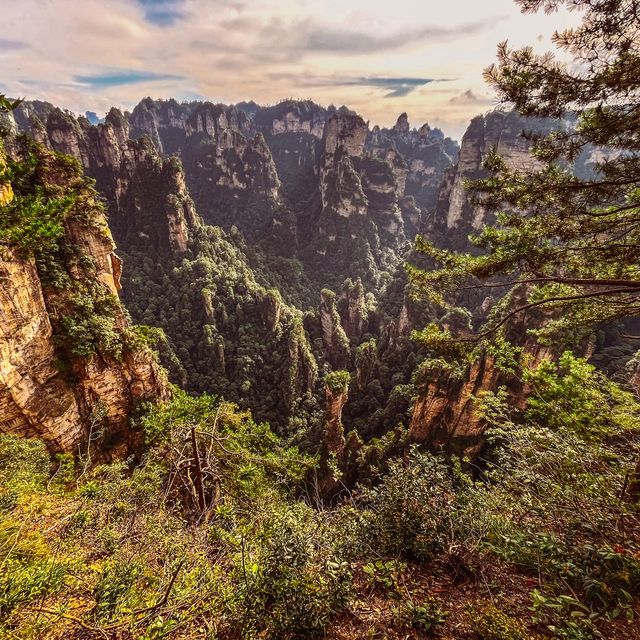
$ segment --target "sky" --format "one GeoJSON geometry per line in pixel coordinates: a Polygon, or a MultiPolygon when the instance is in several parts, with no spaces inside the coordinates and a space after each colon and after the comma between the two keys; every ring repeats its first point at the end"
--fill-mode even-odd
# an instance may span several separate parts
{"type": "Polygon", "coordinates": [[[497,43],[507,39],[512,46],[530,45],[541,52],[552,49],[551,34],[577,21],[576,13],[522,15],[513,0],[2,0],[0,27],[0,94],[48,101],[78,113],[90,110],[102,115],[112,106],[130,109],[145,96],[183,100],[205,99],[228,104],[250,99],[266,106],[285,98],[311,99],[325,106],[346,104],[373,124],[390,127],[400,113],[407,112],[413,127],[427,122],[459,140],[471,118],[496,106],[496,97],[483,80],[481,71],[495,60],[497,43]]]}

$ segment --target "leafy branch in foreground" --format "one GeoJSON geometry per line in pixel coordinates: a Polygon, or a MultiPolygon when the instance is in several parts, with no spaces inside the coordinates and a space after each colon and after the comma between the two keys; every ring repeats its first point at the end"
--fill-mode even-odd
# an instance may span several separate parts
{"type": "Polygon", "coordinates": [[[0,94],[0,113],[7,113],[14,110],[22,103],[23,99],[17,99],[13,100],[8,98],[3,94],[0,94]]]}
{"type": "Polygon", "coordinates": [[[494,150],[484,163],[490,177],[472,182],[470,188],[485,207],[498,212],[496,226],[486,226],[470,241],[484,252],[480,255],[456,254],[439,249],[419,238],[417,248],[435,260],[440,268],[430,273],[410,266],[411,279],[433,300],[440,303],[450,294],[468,288],[494,288],[524,284],[528,286],[528,296],[517,308],[506,309],[490,323],[480,337],[494,332],[516,313],[537,307],[570,308],[572,317],[549,324],[549,331],[569,328],[591,330],[619,319],[640,314],[640,112],[640,80],[636,71],[639,65],[640,20],[637,2],[629,0],[518,0],[524,12],[553,10],[562,5],[583,11],[581,26],[554,35],[555,46],[574,57],[575,64],[565,65],[552,54],[537,55],[529,48],[510,50],[505,42],[498,47],[498,63],[485,71],[485,78],[498,92],[504,102],[529,118],[574,118],[568,112],[577,113],[577,121],[547,134],[526,134],[532,144],[532,153],[538,161],[536,169],[520,170],[510,168],[494,150]],[[589,177],[574,173],[575,161],[582,152],[596,159],[589,177]]]}

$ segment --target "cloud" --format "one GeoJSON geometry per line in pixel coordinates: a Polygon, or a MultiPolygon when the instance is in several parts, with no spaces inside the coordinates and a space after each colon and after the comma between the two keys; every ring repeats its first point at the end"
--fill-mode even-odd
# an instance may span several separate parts
{"type": "Polygon", "coordinates": [[[163,74],[145,71],[121,69],[107,72],[88,75],[78,75],[74,76],[74,80],[78,83],[89,86],[96,89],[101,88],[112,87],[158,81],[182,79],[180,76],[169,74],[163,74]]]}
{"type": "Polygon", "coordinates": [[[516,5],[503,0],[474,3],[464,0],[436,3],[427,13],[419,0],[323,0],[322,4],[311,0],[95,0],[25,0],[0,2],[0,80],[6,87],[3,93],[47,100],[82,114],[87,110],[104,113],[113,105],[130,109],[143,96],[189,98],[203,96],[211,100],[232,103],[253,99],[261,103],[275,103],[285,95],[312,99],[321,104],[346,104],[380,126],[394,124],[399,103],[417,119],[428,119],[452,134],[461,135],[470,117],[488,108],[474,101],[491,93],[482,83],[482,69],[495,58],[495,44],[508,35],[513,45],[536,44],[535,37],[572,25],[560,15],[522,16],[516,5]],[[439,79],[456,77],[455,82],[434,82],[439,79]]]}
{"type": "Polygon", "coordinates": [[[18,50],[22,50],[30,48],[29,44],[25,42],[18,40],[14,40],[0,37],[0,54],[9,51],[18,50]]]}
{"type": "Polygon", "coordinates": [[[299,34],[299,48],[307,51],[349,54],[365,54],[402,48],[409,45],[424,41],[428,43],[450,41],[454,39],[476,34],[493,27],[504,16],[495,16],[489,18],[461,24],[452,28],[429,25],[417,28],[407,29],[388,35],[376,35],[360,31],[336,29],[318,26],[313,27],[305,32],[299,34]]]}
{"type": "Polygon", "coordinates": [[[382,77],[370,76],[354,77],[311,75],[299,76],[295,74],[281,74],[273,73],[268,75],[269,79],[275,82],[284,82],[300,88],[324,88],[347,87],[369,87],[378,88],[385,91],[384,98],[390,98],[407,96],[422,86],[433,83],[448,82],[454,80],[450,78],[436,79],[432,78],[410,77],[382,77]]]}
{"type": "Polygon", "coordinates": [[[333,84],[337,86],[369,86],[383,89],[388,91],[384,96],[386,98],[405,97],[420,87],[435,82],[443,82],[450,81],[446,79],[439,80],[431,78],[399,77],[362,77],[360,78],[346,79],[342,81],[335,81],[333,84]]]}
{"type": "Polygon", "coordinates": [[[172,25],[180,19],[184,17],[183,0],[135,0],[143,9],[145,19],[150,23],[154,25],[163,27],[172,25]]]}

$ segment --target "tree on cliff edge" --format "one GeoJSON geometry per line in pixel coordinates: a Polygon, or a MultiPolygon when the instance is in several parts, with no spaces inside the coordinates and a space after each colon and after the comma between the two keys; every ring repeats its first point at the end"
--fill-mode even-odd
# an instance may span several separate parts
{"type": "Polygon", "coordinates": [[[579,27],[554,34],[554,45],[574,60],[566,65],[553,54],[536,55],[530,47],[512,51],[506,42],[498,46],[498,62],[485,71],[486,80],[497,90],[502,102],[525,116],[537,118],[564,118],[577,115],[576,125],[545,135],[530,135],[534,155],[541,163],[537,170],[523,171],[511,170],[495,152],[485,160],[491,176],[470,185],[483,205],[499,211],[497,227],[486,226],[472,241],[484,250],[483,255],[473,256],[442,251],[420,238],[418,248],[437,260],[442,267],[429,273],[410,266],[412,279],[437,300],[462,287],[528,283],[528,298],[518,306],[500,305],[481,337],[503,325],[513,314],[536,307],[556,308],[547,331],[585,329],[589,331],[621,318],[640,315],[640,72],[640,0],[516,0],[526,14],[544,10],[552,13],[562,6],[582,14],[579,27]],[[592,177],[580,178],[573,173],[572,165],[581,152],[601,149],[592,177]]]}

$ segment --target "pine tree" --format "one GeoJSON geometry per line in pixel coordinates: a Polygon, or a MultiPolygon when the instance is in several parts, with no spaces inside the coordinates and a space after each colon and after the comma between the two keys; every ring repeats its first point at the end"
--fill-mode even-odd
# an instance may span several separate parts
{"type": "Polygon", "coordinates": [[[564,119],[573,123],[546,134],[529,133],[533,154],[541,163],[536,170],[520,171],[509,168],[495,152],[490,154],[485,165],[491,176],[470,184],[475,198],[498,213],[496,226],[487,226],[471,241],[484,250],[480,256],[448,253],[419,238],[418,248],[439,262],[439,268],[431,273],[410,267],[412,279],[438,301],[463,287],[527,284],[527,298],[516,307],[504,305],[479,336],[491,334],[515,314],[537,307],[556,308],[549,332],[566,329],[589,331],[622,318],[640,314],[640,2],[633,0],[516,0],[524,12],[555,11],[562,6],[582,14],[579,27],[555,33],[552,40],[562,54],[536,55],[531,47],[511,51],[506,42],[498,46],[498,62],[485,71],[485,79],[497,90],[502,102],[527,117],[564,119]],[[579,154],[601,149],[600,159],[591,177],[578,177],[572,169],[579,154]]]}

